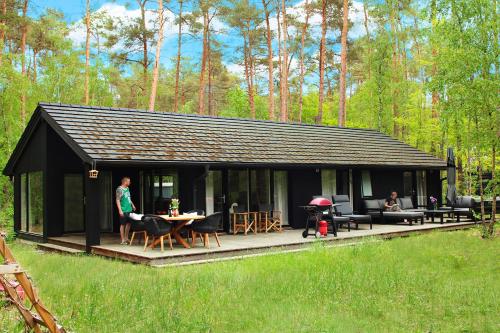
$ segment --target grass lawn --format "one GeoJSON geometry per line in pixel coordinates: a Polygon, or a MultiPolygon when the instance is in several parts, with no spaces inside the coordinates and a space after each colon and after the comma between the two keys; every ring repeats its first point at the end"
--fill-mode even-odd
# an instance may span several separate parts
{"type": "MultiPolygon", "coordinates": [[[[15,255],[33,278],[44,301],[69,331],[78,332],[367,332],[381,331],[388,332],[500,332],[500,240],[480,240],[478,230],[452,232],[439,232],[388,241],[372,242],[352,247],[325,248],[319,244],[313,244],[311,251],[289,254],[281,254],[236,261],[172,268],[153,268],[86,256],[77,257],[38,253],[33,247],[16,243],[11,245],[15,255]]],[[[17,314],[4,308],[0,312],[0,332],[21,332],[21,326],[16,322],[17,314]]]]}

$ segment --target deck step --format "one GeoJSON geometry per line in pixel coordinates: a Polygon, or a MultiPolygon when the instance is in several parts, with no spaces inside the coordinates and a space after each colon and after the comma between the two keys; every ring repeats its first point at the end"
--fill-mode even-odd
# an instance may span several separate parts
{"type": "Polygon", "coordinates": [[[74,255],[86,253],[84,251],[72,248],[54,244],[46,243],[40,243],[36,245],[38,249],[47,252],[53,252],[65,254],[70,254],[74,255]]]}

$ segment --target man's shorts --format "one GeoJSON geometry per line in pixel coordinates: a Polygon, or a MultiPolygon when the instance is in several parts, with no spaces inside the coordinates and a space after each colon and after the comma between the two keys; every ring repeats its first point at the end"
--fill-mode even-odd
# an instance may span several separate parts
{"type": "Polygon", "coordinates": [[[120,216],[120,225],[122,225],[131,224],[133,220],[130,217],[130,212],[126,213],[124,213],[123,216],[120,216]]]}

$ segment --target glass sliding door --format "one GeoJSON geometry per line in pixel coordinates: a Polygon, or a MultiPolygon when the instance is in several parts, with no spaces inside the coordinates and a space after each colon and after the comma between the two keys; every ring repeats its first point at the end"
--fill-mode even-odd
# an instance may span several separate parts
{"type": "Polygon", "coordinates": [[[84,194],[83,185],[83,176],[80,174],[65,174],[64,177],[64,233],[73,232],[80,232],[84,231],[84,211],[83,198],[84,194]]]}
{"type": "Polygon", "coordinates": [[[20,179],[20,207],[21,205],[20,218],[21,222],[20,229],[22,231],[27,231],[27,225],[28,221],[27,212],[28,202],[27,181],[27,173],[22,173],[20,179]]]}
{"type": "Polygon", "coordinates": [[[259,205],[264,204],[270,204],[271,202],[270,169],[258,169],[256,170],[250,170],[250,191],[251,189],[250,198],[250,210],[255,211],[259,211],[259,205]]]}
{"type": "Polygon", "coordinates": [[[416,175],[417,205],[419,206],[426,207],[428,202],[427,199],[427,188],[426,171],[424,170],[418,170],[417,172],[416,170],[416,175]]]}
{"type": "Polygon", "coordinates": [[[287,171],[274,171],[273,180],[274,180],[273,185],[273,189],[274,191],[273,196],[274,210],[281,212],[282,216],[282,225],[289,225],[288,218],[288,175],[287,171]]]}
{"type": "Polygon", "coordinates": [[[43,173],[40,171],[36,172],[30,172],[28,175],[28,232],[40,234],[44,233],[43,232],[43,193],[43,173]]]}
{"type": "Polygon", "coordinates": [[[244,207],[248,210],[250,205],[249,200],[249,172],[248,168],[243,170],[228,170],[228,203],[230,208],[235,204],[241,207],[244,207]]]}
{"type": "Polygon", "coordinates": [[[332,199],[332,196],[337,194],[337,187],[336,170],[334,169],[323,169],[322,168],[321,173],[322,193],[320,194],[324,197],[330,200],[332,199]]]}
{"type": "Polygon", "coordinates": [[[222,212],[224,208],[224,196],[222,184],[222,171],[218,170],[210,170],[207,175],[205,179],[206,197],[206,216],[210,215],[216,212],[222,212]]]}

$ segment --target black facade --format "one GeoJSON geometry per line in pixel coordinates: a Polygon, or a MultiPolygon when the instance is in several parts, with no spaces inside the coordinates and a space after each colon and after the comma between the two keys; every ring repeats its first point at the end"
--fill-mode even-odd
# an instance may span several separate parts
{"type": "MultiPolygon", "coordinates": [[[[123,176],[128,176],[132,179],[131,194],[136,205],[142,213],[156,213],[162,211],[170,198],[179,197],[182,211],[198,208],[210,212],[222,210],[224,214],[223,230],[229,231],[229,211],[234,203],[247,205],[251,211],[257,203],[272,203],[286,209],[287,223],[294,228],[304,227],[305,213],[299,206],[307,204],[313,195],[349,194],[356,210],[361,208],[361,198],[384,198],[393,190],[413,198],[415,204],[426,205],[430,195],[442,199],[441,171],[447,166],[444,162],[419,151],[412,160],[404,161],[416,150],[397,141],[383,137],[384,145],[394,142],[394,149],[408,149],[397,154],[402,160],[398,164],[396,156],[385,164],[375,147],[377,143],[368,144],[365,153],[355,146],[360,163],[348,151],[333,159],[334,152],[322,152],[327,158],[315,157],[313,137],[316,129],[324,133],[330,128],[304,125],[282,125],[277,123],[246,120],[228,120],[228,124],[248,124],[257,128],[263,127],[281,132],[283,136],[263,138],[267,140],[277,139],[279,143],[269,148],[272,152],[265,156],[261,147],[243,146],[226,146],[224,141],[205,130],[210,151],[220,151],[215,155],[206,154],[200,147],[201,136],[191,138],[184,133],[177,134],[186,140],[177,144],[175,149],[158,150],[154,145],[163,148],[163,132],[145,134],[150,143],[146,157],[142,158],[143,150],[130,141],[131,148],[112,133],[108,125],[98,124],[92,131],[93,140],[86,136],[85,124],[95,114],[100,117],[112,111],[108,109],[81,115],[74,112],[77,106],[57,105],[57,112],[52,115],[45,104],[41,104],[36,110],[3,173],[12,177],[14,189],[14,230],[22,237],[43,241],[48,238],[71,233],[85,233],[88,247],[99,244],[101,232],[118,232],[118,216],[114,203],[114,191],[123,176]],[[293,141],[297,131],[302,131],[310,138],[308,151],[293,141]],[[95,167],[99,172],[97,179],[89,178],[89,170],[95,167]],[[71,122],[72,117],[83,124],[81,130],[71,122]],[[42,198],[43,210],[36,200],[37,195],[42,198]],[[373,154],[373,164],[364,154],[373,154]],[[154,154],[162,154],[157,160],[153,159],[154,154]],[[288,155],[273,158],[278,153],[288,155]],[[200,160],[200,156],[206,156],[206,160],[200,160]]],[[[187,123],[191,119],[204,124],[204,117],[168,114],[169,124],[165,125],[165,131],[187,123]]],[[[339,145],[345,148],[357,133],[353,128],[339,145]]],[[[207,118],[206,122],[215,124],[223,132],[224,119],[207,118]]],[[[123,131],[130,131],[127,121],[123,126],[116,120],[113,125],[123,131]]],[[[341,140],[343,131],[333,130],[336,140],[341,140]]],[[[234,140],[246,141],[235,133],[234,140]]],[[[119,115],[132,111],[119,109],[119,115]]]]}

